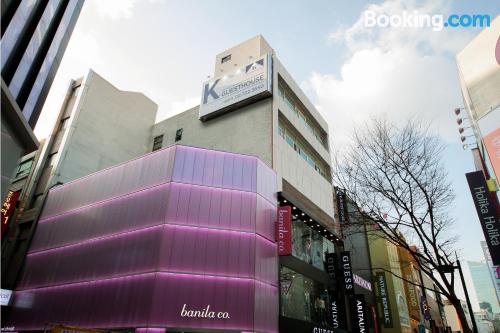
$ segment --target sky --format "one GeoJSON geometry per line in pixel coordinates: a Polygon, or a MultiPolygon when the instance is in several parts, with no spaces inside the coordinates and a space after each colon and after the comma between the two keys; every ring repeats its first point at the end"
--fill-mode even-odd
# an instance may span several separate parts
{"type": "Polygon", "coordinates": [[[453,109],[463,106],[454,56],[481,30],[477,28],[457,28],[434,31],[429,28],[369,28],[362,24],[362,12],[367,9],[386,14],[417,10],[421,13],[438,14],[490,14],[493,18],[500,13],[500,2],[488,0],[369,1],[353,0],[286,0],[241,2],[225,0],[212,1],[190,0],[86,0],[35,130],[38,139],[46,137],[53,126],[70,80],[84,75],[91,68],[120,89],[142,92],[159,105],[157,120],[161,120],[199,104],[202,84],[213,71],[216,54],[258,34],[263,35],[275,51],[280,60],[328,122],[334,150],[340,150],[347,143],[352,130],[373,116],[384,114],[397,121],[416,115],[431,124],[432,128],[445,142],[444,162],[457,197],[450,207],[456,222],[455,232],[460,236],[457,250],[463,261],[483,259],[479,241],[484,240],[464,174],[474,170],[471,152],[462,149],[453,109]]]}

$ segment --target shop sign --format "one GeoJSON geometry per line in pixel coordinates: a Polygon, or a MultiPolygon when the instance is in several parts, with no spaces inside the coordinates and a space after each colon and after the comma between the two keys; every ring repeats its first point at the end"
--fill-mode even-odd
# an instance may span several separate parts
{"type": "Polygon", "coordinates": [[[1,236],[3,237],[4,234],[8,227],[9,221],[13,213],[18,199],[20,194],[20,191],[11,191],[9,190],[6,196],[2,206],[1,209],[1,236]]]}
{"type": "Polygon", "coordinates": [[[229,319],[230,317],[229,313],[221,311],[217,312],[210,309],[210,305],[208,305],[204,308],[200,310],[194,310],[187,308],[187,304],[184,304],[181,310],[180,315],[181,317],[196,318],[222,319],[229,319]]]}
{"type": "Polygon", "coordinates": [[[10,303],[11,298],[12,294],[12,290],[5,289],[1,289],[0,296],[0,305],[3,306],[8,306],[10,303]]]}
{"type": "Polygon", "coordinates": [[[334,333],[334,331],[329,329],[322,328],[316,327],[314,327],[312,331],[312,333],[334,333]]]}
{"type": "MultiPolygon", "coordinates": [[[[483,138],[490,161],[497,179],[500,179],[500,127],[489,133],[483,138]]],[[[493,112],[500,113],[500,109],[498,109],[493,112]]]]}
{"type": "Polygon", "coordinates": [[[422,313],[424,317],[425,320],[431,320],[431,316],[429,307],[427,301],[426,297],[423,295],[421,295],[420,302],[422,313]]]}
{"type": "Polygon", "coordinates": [[[494,265],[500,265],[500,217],[488,188],[482,171],[477,171],[475,172],[467,173],[466,176],[473,199],[476,209],[491,256],[494,265]]]}
{"type": "Polygon", "coordinates": [[[355,284],[369,291],[372,291],[372,288],[371,283],[360,276],[354,273],[353,274],[353,280],[355,284]]]}
{"type": "Polygon", "coordinates": [[[336,254],[334,253],[326,253],[325,256],[326,267],[326,271],[329,277],[329,284],[330,288],[336,290],[337,288],[338,263],[336,254]]]}
{"type": "Polygon", "coordinates": [[[366,305],[364,295],[360,294],[355,294],[352,299],[351,310],[351,318],[353,333],[366,333],[369,331],[367,322],[366,311],[366,305]]]}
{"type": "Polygon", "coordinates": [[[383,324],[385,328],[392,328],[393,326],[392,316],[392,312],[388,293],[386,280],[384,272],[376,272],[376,283],[378,294],[379,301],[381,308],[381,313],[383,320],[383,324]]]}
{"type": "Polygon", "coordinates": [[[347,205],[346,196],[345,192],[341,190],[337,190],[336,194],[339,220],[341,224],[345,224],[349,222],[348,215],[347,205]]]}
{"type": "Polygon", "coordinates": [[[354,293],[353,277],[351,260],[349,251],[344,251],[342,252],[341,253],[341,270],[343,278],[344,292],[347,295],[353,295],[354,293]]]}
{"type": "Polygon", "coordinates": [[[199,109],[199,118],[203,121],[221,114],[237,109],[261,99],[272,95],[272,57],[270,53],[246,65],[220,77],[217,77],[203,83],[202,92],[202,98],[199,109]]]}
{"type": "Polygon", "coordinates": [[[292,234],[291,211],[291,206],[284,206],[282,207],[278,207],[278,219],[276,225],[276,238],[279,256],[287,256],[292,254],[292,234]]]}

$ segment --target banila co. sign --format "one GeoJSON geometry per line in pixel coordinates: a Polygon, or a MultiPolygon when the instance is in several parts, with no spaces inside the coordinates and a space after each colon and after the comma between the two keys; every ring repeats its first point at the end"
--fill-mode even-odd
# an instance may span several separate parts
{"type": "Polygon", "coordinates": [[[292,235],[291,212],[291,206],[283,206],[278,208],[278,219],[276,225],[276,238],[278,249],[278,255],[283,256],[287,256],[292,254],[292,235]]]}
{"type": "Polygon", "coordinates": [[[221,311],[213,311],[210,307],[210,305],[208,305],[204,308],[200,309],[189,309],[186,304],[184,304],[181,310],[180,315],[181,317],[196,318],[220,319],[229,319],[231,315],[227,312],[221,311]]]}
{"type": "Polygon", "coordinates": [[[203,83],[202,96],[199,111],[199,118],[204,121],[218,115],[252,103],[258,100],[272,95],[272,55],[268,54],[247,65],[223,76],[212,79],[203,83]]]}

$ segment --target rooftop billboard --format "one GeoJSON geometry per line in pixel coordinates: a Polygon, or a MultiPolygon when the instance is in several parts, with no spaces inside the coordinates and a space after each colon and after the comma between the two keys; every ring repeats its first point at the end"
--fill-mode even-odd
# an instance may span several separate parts
{"type": "Polygon", "coordinates": [[[245,66],[223,76],[212,79],[203,83],[201,104],[200,102],[199,116],[200,120],[204,121],[216,116],[249,104],[261,99],[272,95],[272,57],[270,53],[257,59],[253,62],[245,66]]]}

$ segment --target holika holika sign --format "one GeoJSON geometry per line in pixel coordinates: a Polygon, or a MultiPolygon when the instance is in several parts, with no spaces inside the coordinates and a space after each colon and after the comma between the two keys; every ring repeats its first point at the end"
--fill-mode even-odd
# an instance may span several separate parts
{"type": "Polygon", "coordinates": [[[204,308],[202,309],[198,309],[194,310],[187,307],[187,304],[184,304],[181,310],[180,317],[197,318],[220,319],[229,319],[230,317],[229,313],[228,312],[218,311],[214,311],[210,309],[210,305],[208,305],[204,308]]]}
{"type": "Polygon", "coordinates": [[[500,219],[498,210],[491,193],[489,191],[482,171],[477,171],[475,172],[467,173],[466,176],[473,199],[475,206],[492,259],[494,265],[500,265],[500,219]]]}
{"type": "Polygon", "coordinates": [[[249,104],[261,99],[272,95],[272,56],[269,54],[257,59],[253,62],[224,75],[210,80],[203,83],[202,93],[202,97],[199,110],[199,118],[204,121],[218,115],[249,104]]]}

